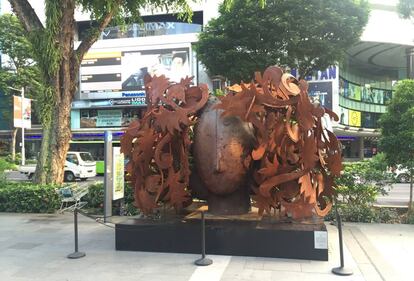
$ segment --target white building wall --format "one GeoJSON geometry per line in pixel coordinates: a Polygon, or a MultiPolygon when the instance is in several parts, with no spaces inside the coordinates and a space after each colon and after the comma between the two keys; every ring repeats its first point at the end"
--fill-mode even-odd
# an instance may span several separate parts
{"type": "Polygon", "coordinates": [[[374,8],[371,12],[368,23],[361,37],[361,41],[373,42],[392,43],[411,46],[414,46],[414,20],[406,19],[402,19],[398,14],[395,6],[390,10],[375,9],[375,5],[374,8]]]}

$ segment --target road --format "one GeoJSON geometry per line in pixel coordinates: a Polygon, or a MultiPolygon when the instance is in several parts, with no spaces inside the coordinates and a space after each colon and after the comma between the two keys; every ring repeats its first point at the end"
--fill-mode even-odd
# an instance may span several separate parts
{"type": "MultiPolygon", "coordinates": [[[[28,180],[27,176],[16,171],[6,172],[6,177],[8,180],[15,181],[28,181],[28,180]]],[[[104,177],[102,176],[95,176],[97,177],[89,178],[85,181],[82,181],[78,180],[76,181],[80,184],[78,185],[83,185],[90,184],[97,181],[102,181],[103,183],[104,177]]]]}
{"type": "Polygon", "coordinates": [[[410,189],[410,184],[406,183],[402,184],[403,183],[398,183],[393,185],[391,189],[389,189],[388,194],[389,195],[382,196],[378,196],[377,199],[377,203],[378,205],[389,206],[396,206],[407,207],[408,205],[410,189]]]}
{"type": "MultiPolygon", "coordinates": [[[[393,185],[391,189],[388,190],[388,195],[382,196],[377,196],[377,204],[384,206],[402,206],[400,207],[408,206],[409,196],[409,184],[404,184],[398,183],[393,185]]],[[[7,179],[17,181],[23,181],[28,179],[25,175],[15,171],[11,171],[6,174],[7,179]]],[[[86,181],[82,182],[81,180],[77,182],[82,185],[91,183],[97,181],[103,181],[103,176],[99,176],[90,178],[86,181]]]]}

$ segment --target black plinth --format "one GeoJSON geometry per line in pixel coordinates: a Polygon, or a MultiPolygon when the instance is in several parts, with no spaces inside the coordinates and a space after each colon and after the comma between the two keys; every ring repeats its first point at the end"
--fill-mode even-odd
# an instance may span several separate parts
{"type": "MultiPolygon", "coordinates": [[[[322,233],[328,239],[325,224],[273,223],[262,221],[212,220],[206,219],[206,254],[210,254],[267,257],[283,258],[306,259],[328,261],[328,249],[315,248],[315,231],[318,231],[318,237],[322,233]]],[[[201,253],[201,221],[196,219],[170,218],[166,220],[132,219],[116,224],[115,238],[117,250],[134,251],[189,253],[197,254],[201,253]]]]}

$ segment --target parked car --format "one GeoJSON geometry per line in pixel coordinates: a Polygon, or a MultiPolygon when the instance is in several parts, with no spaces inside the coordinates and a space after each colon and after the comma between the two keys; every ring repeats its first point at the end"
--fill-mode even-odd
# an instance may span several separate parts
{"type": "Polygon", "coordinates": [[[403,183],[407,183],[410,182],[410,174],[409,170],[401,167],[399,167],[393,171],[396,177],[397,182],[403,183]]]}
{"type": "MultiPolygon", "coordinates": [[[[81,180],[85,180],[88,178],[96,176],[96,163],[92,156],[89,152],[73,152],[71,151],[67,153],[64,171],[64,181],[69,181],[67,182],[73,181],[78,178],[81,180]]],[[[30,180],[35,173],[36,165],[19,166],[19,171],[27,175],[30,180]]]]}

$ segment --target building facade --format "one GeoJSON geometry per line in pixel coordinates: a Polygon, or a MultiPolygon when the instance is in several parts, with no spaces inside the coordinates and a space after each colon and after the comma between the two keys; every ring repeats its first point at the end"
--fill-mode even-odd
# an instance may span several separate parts
{"type": "Polygon", "coordinates": [[[414,79],[414,20],[402,19],[397,11],[398,0],[370,0],[371,11],[368,23],[361,37],[360,41],[348,50],[346,60],[340,65],[338,95],[334,110],[340,117],[339,122],[334,125],[334,130],[343,143],[343,154],[345,159],[360,159],[373,156],[378,152],[377,144],[380,133],[378,121],[380,117],[387,110],[387,105],[391,99],[395,84],[402,79],[414,79]]]}

